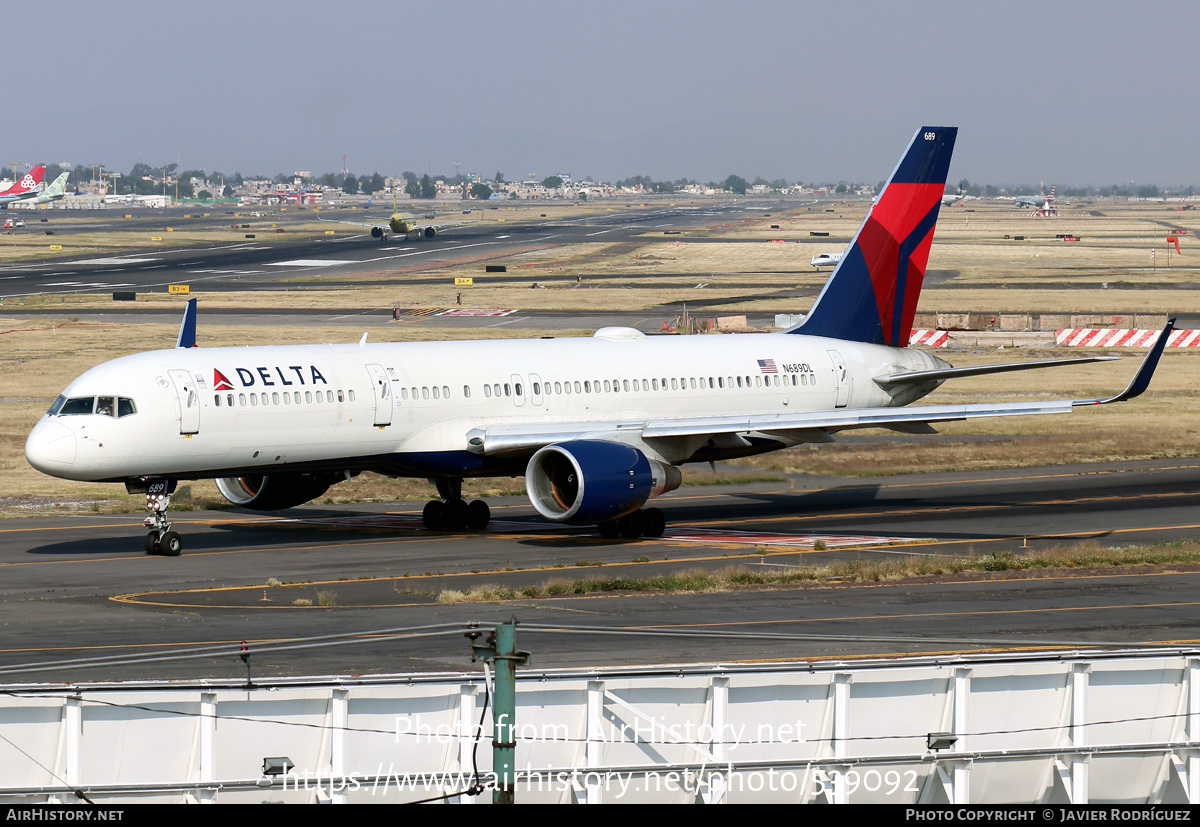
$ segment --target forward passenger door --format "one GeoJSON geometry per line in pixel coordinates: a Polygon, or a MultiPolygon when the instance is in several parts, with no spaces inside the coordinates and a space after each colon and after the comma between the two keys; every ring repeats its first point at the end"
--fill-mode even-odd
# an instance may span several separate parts
{"type": "Polygon", "coordinates": [[[168,373],[176,392],[177,411],[179,416],[180,435],[193,435],[199,432],[199,399],[195,381],[187,370],[179,369],[171,369],[168,373]]]}

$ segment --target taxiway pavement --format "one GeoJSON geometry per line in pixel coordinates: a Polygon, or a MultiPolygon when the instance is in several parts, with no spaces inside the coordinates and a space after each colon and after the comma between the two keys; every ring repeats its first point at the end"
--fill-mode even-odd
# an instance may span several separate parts
{"type": "Polygon", "coordinates": [[[199,511],[174,514],[187,545],[178,559],[144,555],[139,514],[19,518],[0,523],[0,674],[5,682],[245,676],[239,653],[245,640],[254,676],[469,669],[469,648],[459,631],[431,638],[396,639],[381,632],[440,623],[489,624],[508,619],[561,626],[561,632],[522,635],[519,642],[541,667],[842,658],[871,655],[1200,641],[1200,573],[1186,568],[1043,572],[1027,579],[1001,579],[1001,573],[853,586],[835,583],[710,593],[622,591],[469,603],[439,603],[436,595],[485,583],[516,589],[555,578],[630,577],[739,565],[761,571],[832,559],[884,559],[912,555],[987,555],[1091,539],[1106,546],[1200,538],[1200,458],[883,478],[852,481],[795,476],[787,482],[717,488],[685,487],[656,502],[666,511],[670,531],[661,540],[606,541],[589,531],[544,523],[523,499],[495,500],[490,530],[472,535],[431,532],[419,527],[420,502],[298,509],[279,515],[199,511]],[[318,648],[276,650],[322,635],[356,635],[318,648]],[[216,649],[201,659],[170,660],[203,645],[216,649]]]}

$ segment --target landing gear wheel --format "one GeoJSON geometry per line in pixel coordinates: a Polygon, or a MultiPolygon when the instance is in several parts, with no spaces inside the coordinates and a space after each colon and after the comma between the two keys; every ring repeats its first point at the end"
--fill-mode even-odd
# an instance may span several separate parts
{"type": "Polygon", "coordinates": [[[444,518],[445,528],[450,531],[461,531],[466,528],[468,521],[468,505],[462,499],[456,499],[445,502],[444,507],[444,518]]]}
{"type": "Polygon", "coordinates": [[[148,554],[160,554],[168,556],[178,556],[182,548],[182,541],[179,534],[170,530],[172,525],[167,518],[171,495],[175,485],[173,480],[155,480],[148,483],[146,495],[146,507],[150,514],[143,522],[144,527],[149,530],[145,542],[145,549],[148,554]]]}
{"type": "Polygon", "coordinates": [[[475,500],[467,504],[467,526],[470,530],[477,531],[485,529],[490,522],[490,508],[486,502],[482,500],[475,500]]]}
{"type": "Polygon", "coordinates": [[[425,506],[421,517],[426,528],[430,530],[439,531],[445,529],[445,504],[439,500],[431,500],[425,506]]]}
{"type": "Polygon", "coordinates": [[[665,516],[661,509],[655,508],[649,508],[642,511],[643,519],[643,536],[650,538],[657,538],[662,536],[665,530],[666,524],[665,516]]]}
{"type": "Polygon", "coordinates": [[[641,512],[637,511],[619,518],[618,524],[621,536],[627,539],[637,539],[643,534],[645,521],[641,512]]]}
{"type": "Polygon", "coordinates": [[[613,520],[599,523],[597,528],[601,537],[607,539],[614,539],[618,537],[620,533],[620,527],[618,521],[613,520]]]}
{"type": "Polygon", "coordinates": [[[182,550],[182,538],[177,532],[171,531],[165,531],[158,541],[158,548],[160,553],[165,556],[178,556],[182,550]]]}

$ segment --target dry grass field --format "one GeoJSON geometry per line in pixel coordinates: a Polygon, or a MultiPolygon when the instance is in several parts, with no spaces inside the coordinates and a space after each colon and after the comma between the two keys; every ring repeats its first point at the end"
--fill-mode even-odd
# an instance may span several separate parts
{"type": "MultiPolygon", "coordinates": [[[[719,311],[804,311],[829,272],[816,273],[808,262],[815,253],[842,249],[863,218],[866,203],[796,208],[676,237],[650,234],[635,242],[584,244],[531,250],[496,261],[530,277],[518,285],[488,284],[481,262],[420,272],[421,278],[445,277],[445,284],[404,286],[372,284],[369,274],[356,289],[328,289],[310,275],[298,278],[287,291],[210,294],[194,291],[204,307],[446,307],[461,290],[466,304],[478,307],[635,310],[657,320],[667,302],[731,298],[719,311]],[[466,290],[452,286],[456,275],[473,275],[478,284],[466,290]],[[798,297],[732,301],[753,294],[785,294],[791,289],[798,297]]],[[[1200,221],[1165,204],[1075,204],[1062,207],[1058,218],[1032,218],[1008,205],[973,201],[942,211],[929,268],[953,275],[922,293],[920,311],[1174,313],[1196,307],[1195,270],[1178,265],[1200,257],[1192,246],[1200,221]],[[1183,257],[1172,256],[1172,268],[1149,269],[1149,248],[1157,247],[1159,264],[1165,264],[1165,232],[1185,228],[1183,257]],[[1075,233],[1083,240],[1063,243],[1055,234],[1075,233]]],[[[1200,385],[1200,353],[1168,352],[1148,394],[1134,401],[1057,416],[988,420],[939,426],[943,436],[913,437],[885,432],[859,432],[845,443],[797,448],[743,461],[734,472],[762,476],[786,472],[859,475],[1195,455],[1200,452],[1200,417],[1195,415],[1194,388],[1200,385]]],[[[109,305],[108,296],[82,295],[46,303],[44,316],[5,316],[0,304],[0,513],[27,513],[29,506],[60,502],[103,511],[142,506],[118,486],[76,484],[44,477],[25,464],[22,445],[29,429],[64,386],[87,367],[129,353],[171,345],[174,325],[95,325],[70,317],[73,307],[109,305]]],[[[1133,351],[1122,362],[955,380],[928,398],[929,403],[1046,396],[1079,398],[1116,392],[1135,370],[1141,351],[1133,351]]],[[[360,328],[201,327],[201,342],[206,346],[341,341],[361,335],[360,328]]],[[[390,481],[367,475],[330,490],[336,500],[425,498],[431,489],[424,481],[390,481]]],[[[505,327],[464,331],[432,330],[416,318],[369,328],[371,341],[514,336],[505,327]]],[[[486,221],[555,219],[608,206],[506,207],[489,213],[486,221]]],[[[955,366],[1080,353],[1064,350],[1028,352],[940,351],[955,366]]],[[[221,500],[208,482],[188,484],[176,501],[201,507],[221,500]]],[[[467,486],[472,494],[521,492],[521,480],[489,480],[467,486]]],[[[96,238],[96,253],[109,253],[129,241],[120,233],[96,238]]],[[[182,297],[143,293],[138,302],[182,304],[182,297]]],[[[712,481],[712,475],[687,469],[684,477],[712,481]]],[[[172,245],[191,237],[182,229],[171,235],[172,245]]],[[[588,335],[591,331],[557,332],[553,335],[588,335]]]]}

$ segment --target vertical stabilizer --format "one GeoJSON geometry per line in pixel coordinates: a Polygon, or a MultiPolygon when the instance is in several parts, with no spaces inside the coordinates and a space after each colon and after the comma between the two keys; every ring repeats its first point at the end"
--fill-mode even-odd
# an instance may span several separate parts
{"type": "Polygon", "coordinates": [[[176,347],[181,348],[192,348],[197,346],[196,340],[197,324],[197,300],[193,298],[188,300],[178,335],[176,347]]]}
{"type": "Polygon", "coordinates": [[[958,128],[929,126],[920,128],[803,323],[786,332],[902,347],[908,344],[958,128]]]}
{"type": "Polygon", "coordinates": [[[12,186],[0,193],[0,196],[13,195],[22,195],[36,190],[41,183],[46,169],[45,165],[37,165],[18,180],[16,180],[12,186]]]}

